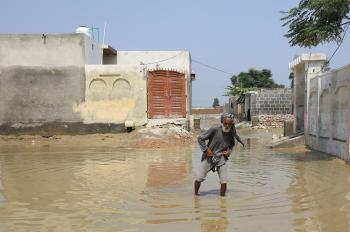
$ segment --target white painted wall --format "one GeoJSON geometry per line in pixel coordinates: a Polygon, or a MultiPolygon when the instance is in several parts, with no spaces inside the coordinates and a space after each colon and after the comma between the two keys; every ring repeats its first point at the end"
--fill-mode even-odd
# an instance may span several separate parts
{"type": "Polygon", "coordinates": [[[324,63],[327,59],[326,55],[322,53],[310,53],[308,54],[302,54],[296,57],[293,61],[289,63],[289,67],[294,74],[293,102],[294,108],[294,132],[302,131],[303,129],[307,134],[308,126],[308,118],[307,114],[308,110],[308,104],[310,92],[310,80],[316,76],[322,74],[322,67],[324,63]]]}
{"type": "Polygon", "coordinates": [[[309,107],[308,117],[309,127],[308,133],[305,134],[306,142],[307,145],[314,149],[337,156],[345,160],[350,160],[349,146],[350,128],[350,65],[324,74],[311,79],[310,84],[310,89],[311,93],[308,101],[309,107]]]}

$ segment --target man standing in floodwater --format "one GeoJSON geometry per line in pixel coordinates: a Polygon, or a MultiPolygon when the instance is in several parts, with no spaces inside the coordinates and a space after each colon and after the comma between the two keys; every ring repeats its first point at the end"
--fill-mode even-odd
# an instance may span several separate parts
{"type": "Polygon", "coordinates": [[[203,153],[202,156],[198,174],[196,179],[194,183],[194,187],[195,195],[199,195],[198,190],[199,192],[200,185],[204,180],[209,171],[218,172],[219,179],[221,184],[220,193],[221,196],[225,196],[226,192],[227,184],[227,167],[226,162],[231,153],[233,148],[235,144],[235,138],[244,148],[244,144],[241,140],[236,131],[233,120],[233,116],[229,114],[225,113],[221,116],[221,125],[217,127],[213,127],[198,136],[198,142],[203,153]],[[208,143],[205,141],[208,140],[208,143]]]}

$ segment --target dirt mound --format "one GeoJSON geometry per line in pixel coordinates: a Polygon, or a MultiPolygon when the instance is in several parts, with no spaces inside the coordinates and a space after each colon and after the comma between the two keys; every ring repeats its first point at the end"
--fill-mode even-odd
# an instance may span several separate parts
{"type": "Polygon", "coordinates": [[[163,148],[165,149],[170,148],[193,144],[193,135],[185,129],[184,124],[174,120],[165,123],[159,120],[157,120],[144,127],[138,128],[129,133],[101,134],[71,135],[16,135],[0,136],[0,150],[14,150],[18,149],[29,150],[45,150],[49,149],[66,150],[71,150],[69,151],[91,148],[106,148],[110,149],[125,148],[163,148]]]}
{"type": "Polygon", "coordinates": [[[135,132],[138,133],[139,140],[136,147],[143,148],[166,148],[170,147],[179,146],[192,143],[193,135],[185,129],[180,126],[171,124],[172,125],[150,127],[146,127],[138,130],[135,132]]]}

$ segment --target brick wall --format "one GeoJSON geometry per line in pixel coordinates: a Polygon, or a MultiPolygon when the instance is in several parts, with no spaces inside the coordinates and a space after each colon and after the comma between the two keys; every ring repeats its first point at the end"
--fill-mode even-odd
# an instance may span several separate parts
{"type": "Polygon", "coordinates": [[[251,114],[252,116],[264,114],[268,115],[285,114],[292,114],[292,89],[282,88],[280,89],[259,89],[257,94],[251,94],[251,114]]]}

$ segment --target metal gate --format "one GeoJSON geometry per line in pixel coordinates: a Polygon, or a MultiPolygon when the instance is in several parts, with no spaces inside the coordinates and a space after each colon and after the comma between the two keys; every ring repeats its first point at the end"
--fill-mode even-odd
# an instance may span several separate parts
{"type": "Polygon", "coordinates": [[[186,109],[185,78],[185,74],[174,71],[164,70],[158,70],[154,71],[148,71],[148,118],[175,118],[177,117],[182,118],[186,118],[186,109]]]}

